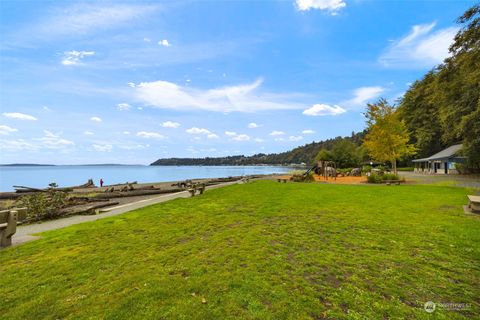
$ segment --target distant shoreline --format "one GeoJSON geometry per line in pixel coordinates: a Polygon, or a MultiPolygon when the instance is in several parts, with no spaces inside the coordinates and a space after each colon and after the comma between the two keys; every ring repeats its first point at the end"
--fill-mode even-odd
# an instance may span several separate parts
{"type": "Polygon", "coordinates": [[[154,166],[177,167],[182,167],[186,166],[189,167],[207,167],[205,166],[214,167],[253,167],[257,166],[286,167],[306,167],[309,165],[297,164],[164,164],[160,165],[144,164],[64,164],[60,165],[54,164],[0,164],[0,167],[50,167],[73,166],[143,166],[147,167],[154,166]]]}

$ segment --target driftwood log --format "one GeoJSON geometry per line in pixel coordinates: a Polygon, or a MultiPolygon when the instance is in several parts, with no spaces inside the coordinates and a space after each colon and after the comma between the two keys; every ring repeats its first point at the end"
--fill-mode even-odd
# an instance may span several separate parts
{"type": "Polygon", "coordinates": [[[60,210],[60,213],[64,215],[72,215],[84,213],[93,213],[95,209],[97,209],[105,207],[119,204],[119,202],[115,202],[109,201],[108,200],[100,203],[79,205],[67,207],[60,210]]]}
{"type": "Polygon", "coordinates": [[[115,187],[128,185],[137,184],[139,183],[136,181],[132,181],[134,182],[128,182],[116,184],[108,185],[104,185],[104,187],[115,187]]]}
{"type": "Polygon", "coordinates": [[[81,188],[88,188],[95,187],[95,186],[92,179],[89,179],[86,183],[81,185],[68,187],[56,188],[45,188],[43,189],[25,186],[13,186],[17,193],[39,192],[47,192],[52,190],[56,191],[71,192],[74,190],[72,189],[81,188]]]}
{"type": "Polygon", "coordinates": [[[23,193],[9,192],[1,192],[0,195],[0,200],[14,200],[24,196],[36,194],[38,192],[27,192],[23,193]]]}
{"type": "Polygon", "coordinates": [[[116,191],[97,194],[95,198],[100,199],[104,199],[119,198],[124,197],[141,196],[146,195],[165,194],[184,191],[184,189],[177,188],[173,189],[165,189],[143,190],[136,190],[123,192],[119,191],[116,191]]]}

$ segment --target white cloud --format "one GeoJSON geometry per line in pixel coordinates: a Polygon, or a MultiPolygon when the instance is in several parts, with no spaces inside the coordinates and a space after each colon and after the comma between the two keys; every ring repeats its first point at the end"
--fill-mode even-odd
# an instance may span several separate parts
{"type": "Polygon", "coordinates": [[[256,141],[254,142],[261,143],[265,141],[265,140],[260,138],[256,138],[252,140],[256,141]]]}
{"type": "Polygon", "coordinates": [[[89,119],[94,122],[102,122],[102,119],[96,116],[92,117],[89,119]]]}
{"type": "Polygon", "coordinates": [[[43,21],[40,25],[35,28],[37,32],[50,37],[55,36],[66,36],[70,37],[84,34],[92,32],[101,31],[119,26],[124,26],[132,20],[141,18],[157,10],[158,6],[147,5],[125,4],[120,3],[96,4],[82,3],[84,4],[75,4],[69,7],[64,7],[60,10],[49,15],[50,18],[43,21]]]}
{"type": "Polygon", "coordinates": [[[213,133],[211,133],[207,135],[207,138],[210,139],[218,139],[219,137],[219,136],[213,133]]]}
{"type": "Polygon", "coordinates": [[[171,121],[166,121],[161,124],[162,127],[167,128],[176,128],[180,127],[180,123],[171,121]]]}
{"type": "Polygon", "coordinates": [[[121,111],[125,111],[131,109],[131,106],[127,103],[121,103],[117,104],[117,109],[121,111]]]}
{"type": "Polygon", "coordinates": [[[151,146],[148,144],[129,144],[125,145],[121,144],[116,146],[118,147],[118,148],[126,150],[137,150],[149,148],[151,146]]]}
{"type": "Polygon", "coordinates": [[[44,130],[44,135],[42,138],[32,139],[40,142],[40,146],[49,149],[63,149],[67,147],[73,146],[75,143],[72,141],[65,139],[60,136],[60,134],[55,134],[47,130],[44,130]]]}
{"type": "Polygon", "coordinates": [[[250,137],[248,135],[244,134],[239,134],[232,138],[232,140],[237,141],[249,141],[250,139],[250,137]]]}
{"type": "Polygon", "coordinates": [[[200,89],[186,86],[182,86],[166,81],[144,82],[135,86],[137,98],[148,105],[155,107],[166,109],[183,110],[193,110],[198,109],[219,112],[252,112],[264,110],[285,109],[299,109],[304,107],[304,105],[288,101],[295,95],[281,94],[263,93],[258,90],[262,82],[261,78],[253,83],[209,89],[200,89]]]}
{"type": "Polygon", "coordinates": [[[111,152],[113,150],[113,146],[110,144],[92,144],[91,146],[95,151],[102,152],[111,152]]]}
{"type": "Polygon", "coordinates": [[[35,145],[22,139],[12,140],[7,140],[1,139],[0,142],[0,150],[15,151],[20,151],[24,150],[33,151],[38,150],[38,146],[35,145]]]}
{"type": "Polygon", "coordinates": [[[155,139],[165,139],[165,135],[164,137],[162,134],[155,132],[140,131],[141,132],[137,132],[136,136],[137,134],[138,137],[150,139],[150,138],[155,139]]]}
{"type": "Polygon", "coordinates": [[[78,51],[74,50],[72,51],[64,52],[64,54],[61,63],[64,65],[76,65],[81,64],[81,60],[85,57],[96,55],[94,51],[78,51]]]}
{"type": "Polygon", "coordinates": [[[190,146],[185,150],[187,151],[194,154],[198,154],[200,152],[198,151],[194,148],[191,146],[190,146]]]}
{"type": "Polygon", "coordinates": [[[212,133],[207,129],[203,128],[192,127],[192,128],[186,130],[186,133],[191,134],[205,134],[207,135],[212,133]]]}
{"type": "Polygon", "coordinates": [[[131,133],[128,131],[123,131],[122,133],[126,135],[130,135],[131,133]]]}
{"type": "Polygon", "coordinates": [[[136,87],[135,83],[131,82],[128,82],[127,85],[132,88],[135,88],[136,87]]]}
{"type": "Polygon", "coordinates": [[[11,112],[13,113],[3,113],[2,115],[8,118],[20,120],[27,120],[34,121],[38,119],[31,115],[15,112],[11,112]]]}
{"type": "Polygon", "coordinates": [[[394,41],[383,53],[378,60],[385,66],[390,67],[420,68],[431,67],[442,62],[445,58],[449,56],[448,48],[452,43],[455,35],[459,29],[455,27],[450,27],[441,29],[434,31],[436,23],[435,22],[428,24],[414,25],[409,33],[404,37],[394,41]]]}
{"type": "Polygon", "coordinates": [[[253,123],[249,123],[248,125],[248,128],[252,128],[251,129],[260,127],[261,126],[257,124],[252,122],[253,123]]]}
{"type": "Polygon", "coordinates": [[[6,125],[0,125],[0,135],[9,135],[10,133],[17,132],[18,130],[18,129],[10,127],[6,125]]]}
{"type": "Polygon", "coordinates": [[[303,139],[303,137],[301,136],[289,136],[289,141],[299,141],[303,139]]]}
{"type": "Polygon", "coordinates": [[[325,116],[342,114],[342,113],[346,112],[346,110],[337,105],[331,106],[324,104],[316,104],[311,107],[303,111],[303,114],[309,116],[325,116]]]}
{"type": "Polygon", "coordinates": [[[55,134],[47,130],[44,130],[44,136],[40,138],[35,138],[30,142],[23,140],[25,139],[9,140],[0,140],[0,150],[18,151],[23,150],[33,151],[37,151],[41,149],[51,149],[63,151],[67,151],[69,148],[74,146],[75,142],[62,138],[59,133],[55,134]]]}
{"type": "Polygon", "coordinates": [[[359,106],[364,107],[367,103],[372,101],[372,100],[377,98],[386,90],[382,87],[378,86],[372,86],[370,87],[361,87],[354,90],[354,97],[351,99],[344,102],[343,103],[345,106],[350,107],[357,107],[359,106]]]}
{"type": "Polygon", "coordinates": [[[235,136],[238,134],[236,132],[230,131],[225,131],[225,135],[230,136],[235,136]]]}
{"type": "Polygon", "coordinates": [[[299,11],[307,11],[311,9],[315,9],[329,11],[332,15],[336,15],[338,12],[340,10],[346,6],[346,3],[342,0],[296,0],[296,6],[299,11]]]}
{"type": "Polygon", "coordinates": [[[151,39],[147,37],[144,37],[143,40],[145,42],[151,42],[151,39]]]}
{"type": "Polygon", "coordinates": [[[164,39],[160,41],[159,40],[158,44],[165,47],[169,47],[172,45],[167,41],[169,40],[164,39]]]}
{"type": "Polygon", "coordinates": [[[282,131],[279,131],[275,130],[270,133],[271,136],[276,136],[282,135],[286,134],[282,131]]]}
{"type": "Polygon", "coordinates": [[[307,130],[303,130],[302,133],[303,134],[313,134],[316,132],[314,130],[308,129],[307,130]]]}
{"type": "Polygon", "coordinates": [[[286,140],[283,138],[275,138],[274,141],[280,142],[286,140]]]}
{"type": "Polygon", "coordinates": [[[94,133],[90,131],[84,131],[84,135],[94,135],[94,133]]]}

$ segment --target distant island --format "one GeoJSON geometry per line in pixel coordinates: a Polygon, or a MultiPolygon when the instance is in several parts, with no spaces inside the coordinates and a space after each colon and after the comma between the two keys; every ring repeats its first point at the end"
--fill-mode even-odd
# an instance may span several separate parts
{"type": "Polygon", "coordinates": [[[37,164],[21,163],[15,163],[13,164],[0,164],[0,166],[17,166],[21,167],[24,166],[56,166],[52,164],[37,164]]]}
{"type": "Polygon", "coordinates": [[[15,164],[0,164],[0,166],[16,167],[31,166],[137,166],[140,164],[75,164],[71,165],[67,164],[63,165],[47,164],[37,164],[27,163],[23,164],[19,163],[20,164],[13,163],[15,164]]]}
{"type": "Polygon", "coordinates": [[[222,157],[188,158],[161,158],[150,164],[153,166],[193,166],[198,165],[211,166],[230,165],[234,166],[249,165],[288,165],[301,164],[312,165],[319,150],[324,149],[331,149],[335,142],[339,140],[346,139],[351,141],[357,145],[360,146],[365,135],[365,131],[357,133],[352,132],[351,136],[347,137],[338,137],[318,142],[314,142],[292,149],[292,150],[280,153],[265,154],[261,153],[250,156],[239,155],[222,157]]]}

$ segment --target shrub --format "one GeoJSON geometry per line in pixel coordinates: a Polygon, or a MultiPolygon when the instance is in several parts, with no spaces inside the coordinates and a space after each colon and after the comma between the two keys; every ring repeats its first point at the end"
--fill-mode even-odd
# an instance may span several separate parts
{"type": "Polygon", "coordinates": [[[315,180],[313,172],[310,172],[306,175],[304,175],[304,182],[314,182],[315,180]]]}
{"type": "Polygon", "coordinates": [[[460,163],[455,163],[455,168],[459,174],[465,174],[466,172],[466,166],[464,164],[460,163]]]}
{"type": "Polygon", "coordinates": [[[46,192],[39,192],[32,195],[25,196],[20,199],[20,205],[27,208],[27,218],[32,219],[36,221],[55,218],[60,216],[60,209],[66,205],[67,199],[67,194],[64,192],[57,191],[51,188],[46,192]]]}
{"type": "Polygon", "coordinates": [[[363,174],[364,173],[368,173],[371,172],[372,168],[370,165],[364,165],[361,170],[363,174]]]}
{"type": "Polygon", "coordinates": [[[367,178],[367,182],[370,183],[381,183],[383,182],[382,175],[377,174],[375,173],[371,173],[367,178]]]}
{"type": "Polygon", "coordinates": [[[375,169],[379,170],[381,172],[386,172],[390,171],[390,168],[386,166],[382,165],[380,165],[375,168],[375,169]]]}
{"type": "Polygon", "coordinates": [[[295,182],[311,182],[315,181],[314,177],[313,172],[309,172],[308,174],[295,174],[292,176],[292,180],[295,182]]]}
{"type": "Polygon", "coordinates": [[[400,180],[400,179],[399,175],[397,175],[393,173],[386,173],[382,175],[382,179],[385,180],[400,180]]]}
{"type": "Polygon", "coordinates": [[[336,172],[345,176],[351,172],[352,168],[344,168],[340,169],[335,169],[338,171],[336,172]]]}

